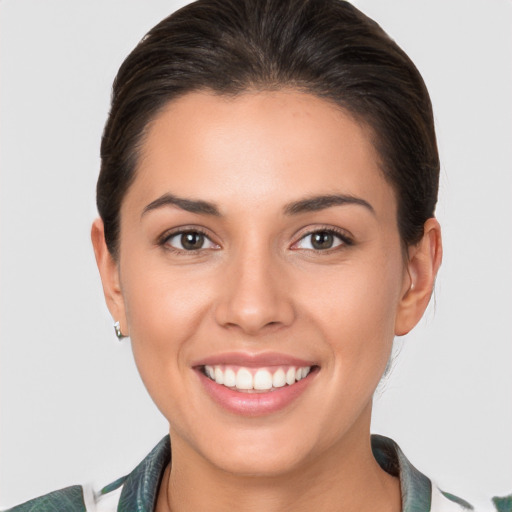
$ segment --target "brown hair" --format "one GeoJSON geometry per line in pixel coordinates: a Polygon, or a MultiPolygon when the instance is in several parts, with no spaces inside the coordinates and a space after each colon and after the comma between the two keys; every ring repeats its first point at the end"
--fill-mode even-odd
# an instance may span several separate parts
{"type": "Polygon", "coordinates": [[[123,198],[134,178],[139,151],[147,125],[168,102],[192,91],[209,90],[219,94],[234,95],[250,89],[264,90],[291,87],[332,101],[369,127],[373,135],[373,142],[380,156],[382,172],[395,191],[398,204],[398,226],[403,243],[415,244],[421,238],[425,221],[434,215],[438,189],[439,163],[431,103],[425,84],[411,60],[379,26],[349,3],[341,0],[199,0],[177,11],[150,30],[122,64],[113,85],[112,104],[101,143],[101,169],[97,185],[97,206],[105,227],[105,240],[113,257],[118,257],[119,213],[123,198]]]}

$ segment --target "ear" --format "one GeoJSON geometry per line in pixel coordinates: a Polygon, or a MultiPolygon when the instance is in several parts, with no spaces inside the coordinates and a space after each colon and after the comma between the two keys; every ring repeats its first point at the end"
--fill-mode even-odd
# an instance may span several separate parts
{"type": "Polygon", "coordinates": [[[399,336],[407,334],[420,320],[428,305],[433,291],[436,276],[442,260],[442,251],[441,228],[436,218],[430,218],[425,222],[423,238],[416,244],[408,249],[408,257],[407,268],[408,278],[404,279],[404,286],[398,308],[395,323],[395,334],[399,336]]]}
{"type": "Polygon", "coordinates": [[[103,221],[99,218],[93,222],[91,230],[91,237],[97,265],[100,273],[105,298],[107,306],[114,320],[120,322],[121,331],[124,335],[128,335],[124,301],[120,284],[119,271],[118,264],[109,252],[105,241],[103,221]]]}

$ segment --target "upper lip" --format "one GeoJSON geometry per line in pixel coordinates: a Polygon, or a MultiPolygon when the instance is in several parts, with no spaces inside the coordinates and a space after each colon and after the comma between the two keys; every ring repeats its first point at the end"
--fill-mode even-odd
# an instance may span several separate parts
{"type": "Polygon", "coordinates": [[[283,366],[294,366],[301,367],[316,366],[315,362],[295,357],[290,355],[274,352],[266,352],[257,354],[245,352],[227,352],[206,357],[192,363],[192,367],[206,366],[204,365],[212,366],[224,364],[229,365],[248,367],[283,366]]]}

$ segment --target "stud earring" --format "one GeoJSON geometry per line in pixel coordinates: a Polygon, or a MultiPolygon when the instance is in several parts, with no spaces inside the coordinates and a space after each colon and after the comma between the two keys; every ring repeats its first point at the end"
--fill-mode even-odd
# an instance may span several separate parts
{"type": "Polygon", "coordinates": [[[114,324],[115,333],[119,341],[126,337],[124,334],[122,334],[119,321],[116,321],[114,324]]]}

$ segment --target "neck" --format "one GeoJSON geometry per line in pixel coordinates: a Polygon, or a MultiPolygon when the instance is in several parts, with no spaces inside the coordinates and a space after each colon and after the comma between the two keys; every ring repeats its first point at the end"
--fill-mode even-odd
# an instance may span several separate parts
{"type": "Polygon", "coordinates": [[[355,425],[338,444],[321,454],[288,471],[272,476],[251,476],[235,474],[214,466],[204,459],[173,433],[172,440],[172,468],[168,468],[164,477],[158,501],[157,512],[194,512],[198,510],[207,510],[211,512],[234,510],[241,512],[261,511],[272,512],[321,510],[323,512],[353,511],[364,512],[378,510],[382,512],[398,512],[401,508],[399,481],[381,469],[373,456],[371,449],[369,427],[362,432],[359,425],[355,425]]]}

